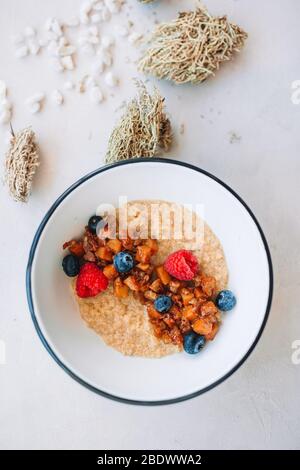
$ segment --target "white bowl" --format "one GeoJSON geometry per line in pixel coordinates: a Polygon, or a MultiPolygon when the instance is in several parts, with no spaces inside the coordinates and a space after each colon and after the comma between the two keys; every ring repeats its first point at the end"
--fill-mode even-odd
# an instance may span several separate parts
{"type": "Polygon", "coordinates": [[[68,374],[87,388],[107,397],[129,403],[142,404],[163,404],[176,402],[193,397],[212,388],[230,376],[247,358],[260,338],[270,310],[273,284],[271,259],[266,240],[260,227],[252,212],[234,191],[215,177],[198,168],[171,160],[144,159],[130,161],[101,168],[79,180],[60,197],[49,210],[37,231],[30,252],[27,270],[27,297],[32,318],[38,334],[44,345],[53,358],[68,374]],[[159,359],[149,359],[124,356],[108,346],[91,330],[87,328],[81,319],[69,287],[69,279],[61,272],[62,243],[80,234],[87,220],[102,201],[117,204],[120,195],[126,195],[129,200],[144,199],[156,199],[194,204],[203,204],[205,208],[205,218],[223,245],[230,273],[229,288],[235,292],[238,300],[236,308],[223,316],[223,324],[215,340],[207,345],[199,355],[191,356],[184,353],[176,354],[159,359]]]}

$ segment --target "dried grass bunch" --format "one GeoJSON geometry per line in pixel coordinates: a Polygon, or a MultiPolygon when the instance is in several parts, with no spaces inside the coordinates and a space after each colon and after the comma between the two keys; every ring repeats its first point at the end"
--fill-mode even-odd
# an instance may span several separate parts
{"type": "Polygon", "coordinates": [[[149,41],[149,48],[139,62],[139,68],[142,72],[153,75],[157,78],[171,80],[177,84],[190,83],[197,84],[214,75],[221,63],[231,59],[234,52],[240,51],[247,37],[246,33],[238,26],[229,22],[226,16],[218,17],[213,17],[203,8],[198,8],[194,11],[179,13],[178,18],[169,23],[163,23],[158,26],[149,41]]]}
{"type": "Polygon", "coordinates": [[[25,129],[15,134],[12,132],[10,147],[7,153],[5,163],[5,181],[8,186],[10,193],[14,200],[22,202],[27,202],[31,189],[32,183],[36,170],[39,165],[39,157],[35,134],[30,127],[25,129]]]}
{"type": "Polygon", "coordinates": [[[118,124],[113,131],[109,140],[108,151],[106,155],[106,162],[111,163],[132,158],[153,157],[162,150],[166,151],[170,148],[172,140],[171,124],[164,110],[164,99],[156,88],[151,96],[142,82],[137,82],[138,95],[127,105],[126,110],[118,124]]]}

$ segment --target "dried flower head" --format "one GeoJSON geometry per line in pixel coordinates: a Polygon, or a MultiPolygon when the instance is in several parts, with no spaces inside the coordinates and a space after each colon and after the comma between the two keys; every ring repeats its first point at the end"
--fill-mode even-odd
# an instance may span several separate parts
{"type": "Polygon", "coordinates": [[[132,158],[153,157],[158,154],[160,150],[169,150],[172,141],[171,124],[164,111],[164,100],[156,88],[151,96],[142,82],[137,82],[138,94],[127,106],[125,112],[120,121],[110,136],[106,161],[108,163],[132,158]]]}
{"type": "Polygon", "coordinates": [[[15,134],[13,132],[12,135],[9,149],[6,156],[5,167],[5,181],[9,188],[9,191],[14,200],[22,202],[27,202],[31,189],[33,177],[39,164],[39,158],[35,134],[31,128],[27,128],[15,134]]]}
{"type": "Polygon", "coordinates": [[[171,80],[177,84],[188,83],[197,84],[214,75],[222,62],[230,60],[234,52],[240,51],[247,37],[246,33],[238,26],[229,22],[226,16],[218,17],[212,17],[204,8],[199,8],[194,11],[179,13],[178,18],[170,23],[162,23],[157,27],[149,41],[149,48],[139,62],[140,71],[156,76],[157,78],[171,80]]]}

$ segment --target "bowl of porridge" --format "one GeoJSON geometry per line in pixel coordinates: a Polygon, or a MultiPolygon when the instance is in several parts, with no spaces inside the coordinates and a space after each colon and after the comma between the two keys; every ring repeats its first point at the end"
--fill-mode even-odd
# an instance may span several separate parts
{"type": "Polygon", "coordinates": [[[27,294],[30,312],[38,335],[51,356],[71,377],[98,394],[128,403],[143,404],[167,404],[191,398],[212,388],[230,376],[247,358],[260,338],[270,310],[272,295],[272,266],[266,239],[253,213],[237,194],[223,182],[199,168],[170,160],[154,159],[139,159],[103,167],[78,181],[55,202],[42,221],[33,241],[27,268],[27,294]]]}

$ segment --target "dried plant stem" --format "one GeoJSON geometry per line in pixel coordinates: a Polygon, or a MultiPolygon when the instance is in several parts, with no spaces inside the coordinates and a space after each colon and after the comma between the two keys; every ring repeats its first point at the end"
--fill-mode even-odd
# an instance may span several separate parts
{"type": "Polygon", "coordinates": [[[171,80],[177,84],[190,83],[196,84],[202,82],[214,74],[222,62],[230,60],[234,52],[240,51],[247,37],[246,33],[238,26],[229,22],[226,16],[220,17],[212,17],[204,8],[199,8],[194,11],[179,13],[178,18],[172,22],[160,24],[154,32],[149,42],[149,48],[139,62],[139,68],[142,72],[156,76],[157,78],[171,80]]]}
{"type": "Polygon", "coordinates": [[[6,156],[5,167],[5,181],[8,186],[10,193],[14,200],[22,202],[27,202],[31,189],[33,177],[39,164],[39,158],[35,134],[31,128],[27,128],[15,134],[12,130],[12,134],[10,146],[6,156]]]}
{"type": "Polygon", "coordinates": [[[138,96],[131,101],[127,106],[126,110],[119,123],[113,131],[109,140],[108,151],[106,155],[106,163],[134,158],[153,157],[158,154],[160,150],[167,150],[170,148],[172,139],[171,128],[171,124],[164,111],[164,100],[155,88],[153,95],[149,94],[144,84],[137,81],[138,92],[138,96]]]}

